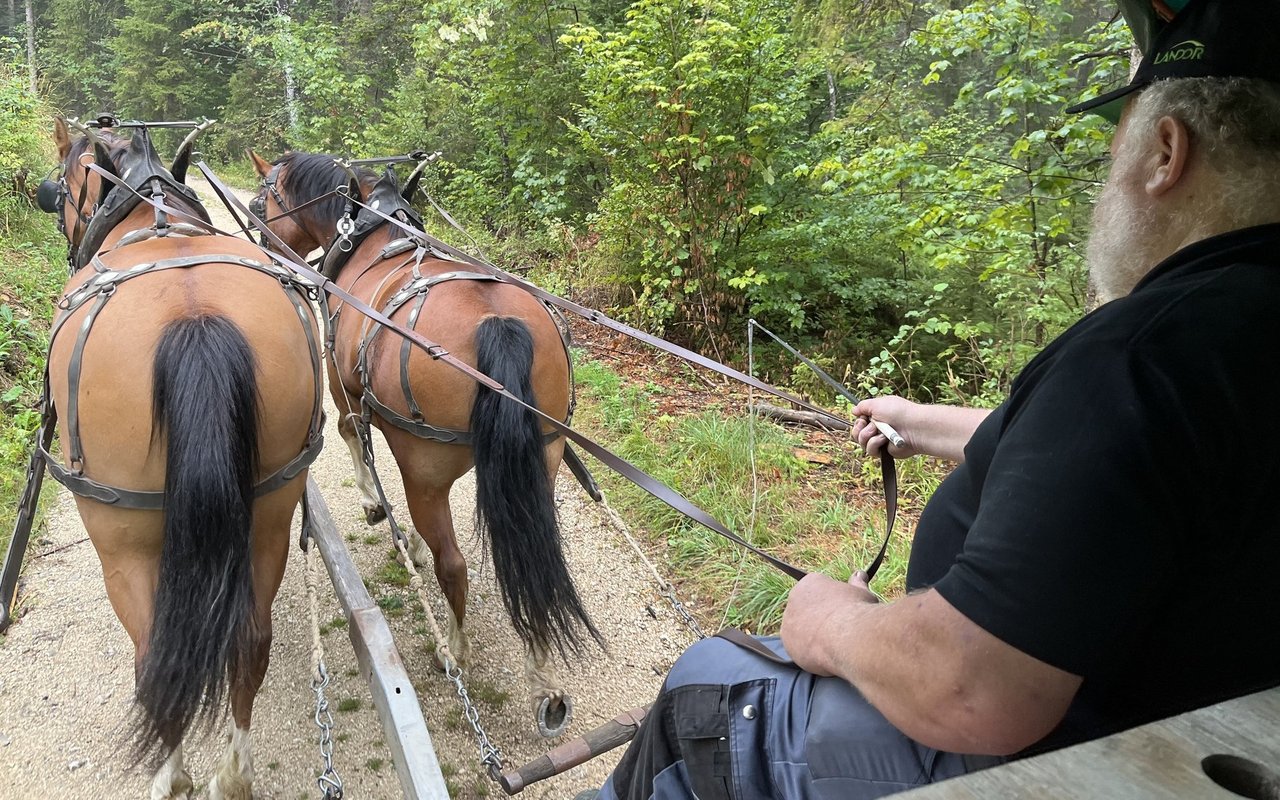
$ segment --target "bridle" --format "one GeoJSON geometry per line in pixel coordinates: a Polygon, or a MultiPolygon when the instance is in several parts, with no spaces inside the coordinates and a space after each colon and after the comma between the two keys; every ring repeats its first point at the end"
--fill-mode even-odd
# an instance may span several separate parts
{"type": "MultiPolygon", "coordinates": [[[[68,232],[66,222],[67,201],[72,194],[67,179],[68,165],[62,164],[55,168],[41,183],[37,191],[37,204],[42,211],[55,215],[58,230],[68,241],[69,246],[68,257],[69,268],[74,272],[74,255],[93,216],[103,197],[86,212],[84,207],[87,200],[90,169],[86,165],[78,199],[72,207],[77,218],[72,231],[68,232]]],[[[93,153],[85,151],[79,158],[83,167],[83,159],[87,156],[92,157],[93,153]]]]}
{"type": "MultiPolygon", "coordinates": [[[[283,164],[274,164],[268,174],[262,178],[260,184],[262,189],[248,204],[249,211],[258,218],[265,221],[269,221],[293,214],[277,186],[277,181],[283,164]],[[269,192],[279,208],[281,213],[269,219],[266,214],[267,192],[269,192]]],[[[268,244],[267,237],[260,234],[260,243],[264,248],[268,244]]]]}

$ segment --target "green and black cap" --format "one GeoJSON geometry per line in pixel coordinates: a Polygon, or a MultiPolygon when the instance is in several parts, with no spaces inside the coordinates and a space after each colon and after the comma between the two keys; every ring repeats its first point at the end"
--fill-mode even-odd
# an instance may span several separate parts
{"type": "Polygon", "coordinates": [[[1132,80],[1127,86],[1068,108],[1067,113],[1094,112],[1116,123],[1128,95],[1160,80],[1201,77],[1248,77],[1280,82],[1280,54],[1276,53],[1275,38],[1280,32],[1280,0],[1120,0],[1121,9],[1144,56],[1132,80]]]}

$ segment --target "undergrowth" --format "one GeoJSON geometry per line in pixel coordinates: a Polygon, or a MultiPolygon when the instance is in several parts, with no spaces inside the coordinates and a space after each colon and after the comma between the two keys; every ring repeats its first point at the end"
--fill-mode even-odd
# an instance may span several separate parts
{"type": "MultiPolygon", "coordinates": [[[[863,458],[849,438],[830,439],[823,448],[833,463],[819,467],[802,457],[803,436],[766,420],[754,420],[740,410],[709,403],[699,412],[677,416],[659,411],[663,388],[653,383],[628,380],[600,361],[578,359],[575,371],[580,400],[579,423],[615,452],[681,493],[749,542],[803,569],[843,579],[869,564],[883,541],[885,520],[878,461],[863,458]],[[755,478],[750,464],[755,449],[755,478]]],[[[680,514],[628,482],[611,474],[597,474],[617,509],[635,529],[643,533],[682,586],[682,591],[714,619],[760,632],[775,632],[793,580],[759,559],[680,514]]],[[[943,470],[936,462],[914,459],[899,464],[901,504],[909,514],[920,507],[939,481],[943,470]]],[[[902,519],[873,587],[886,596],[902,593],[910,540],[909,521],[902,519]]]]}
{"type": "Polygon", "coordinates": [[[0,103],[6,110],[0,117],[0,547],[7,546],[16,513],[17,500],[25,484],[25,466],[39,422],[38,404],[54,303],[66,277],[64,264],[65,242],[48,216],[36,209],[29,196],[55,160],[48,134],[52,129],[52,117],[45,105],[25,88],[25,82],[12,68],[0,63],[0,103]]]}

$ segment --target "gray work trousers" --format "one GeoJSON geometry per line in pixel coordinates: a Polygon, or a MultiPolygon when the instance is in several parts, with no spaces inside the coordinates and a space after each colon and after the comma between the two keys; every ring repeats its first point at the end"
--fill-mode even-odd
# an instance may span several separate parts
{"type": "MultiPolygon", "coordinates": [[[[1000,757],[959,755],[937,751],[910,740],[886,721],[849,683],[775,663],[723,639],[711,638],[695,644],[675,663],[657,700],[621,763],[602,789],[600,800],[871,800],[1004,762],[1000,757]]],[[[776,654],[788,658],[778,638],[761,640],[776,654]]]]}

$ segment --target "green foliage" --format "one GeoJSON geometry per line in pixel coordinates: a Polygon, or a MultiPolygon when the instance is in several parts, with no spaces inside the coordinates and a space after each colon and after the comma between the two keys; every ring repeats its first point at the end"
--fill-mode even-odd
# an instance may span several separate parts
{"type": "Polygon", "coordinates": [[[32,189],[51,165],[52,155],[48,138],[51,122],[48,110],[38,97],[32,94],[19,67],[0,64],[0,106],[5,112],[0,118],[0,201],[4,201],[16,208],[15,202],[22,186],[32,189]]]}
{"type": "Polygon", "coordinates": [[[201,6],[193,0],[124,0],[128,13],[117,21],[117,34],[112,40],[115,108],[121,115],[142,119],[180,119],[201,115],[214,116],[225,100],[227,81],[231,72],[231,59],[220,52],[205,49],[188,34],[201,20],[201,6]]]}
{"type": "Polygon", "coordinates": [[[585,98],[571,129],[584,149],[607,165],[610,176],[595,224],[608,242],[606,253],[619,279],[639,287],[634,310],[652,325],[667,327],[684,341],[722,340],[732,319],[744,306],[745,290],[768,282],[772,259],[759,253],[761,232],[775,212],[777,173],[790,167],[788,149],[800,132],[796,124],[806,116],[805,75],[794,70],[792,48],[785,32],[787,5],[771,1],[693,3],[688,0],[641,0],[630,7],[623,29],[607,33],[590,26],[577,26],[561,40],[574,47],[583,73],[585,98]]]}
{"type": "Polygon", "coordinates": [[[114,80],[112,45],[117,23],[127,10],[124,0],[47,0],[41,50],[45,57],[40,62],[52,101],[65,113],[76,116],[94,116],[101,112],[115,110],[111,99],[114,80]]]}
{"type": "MultiPolygon", "coordinates": [[[[899,130],[887,125],[871,138],[867,131],[831,126],[824,134],[840,150],[805,172],[842,206],[868,200],[880,204],[881,225],[902,252],[904,275],[919,299],[901,310],[898,330],[870,361],[866,388],[892,386],[901,392],[946,401],[997,402],[1017,370],[1055,334],[1079,316],[1085,300],[1085,270],[1080,257],[1092,187],[1100,180],[1109,134],[1096,117],[1065,117],[1060,110],[1080,93],[1080,59],[1088,53],[1122,50],[1126,35],[1121,26],[1088,22],[1100,18],[1057,0],[979,0],[957,9],[938,4],[922,29],[906,40],[903,55],[916,65],[917,85],[883,99],[887,113],[897,115],[899,130]]],[[[1121,76],[1114,57],[1093,71],[1095,81],[1121,76]]]]}
{"type": "Polygon", "coordinates": [[[19,69],[0,64],[0,104],[6,111],[0,118],[0,546],[5,545],[13,524],[17,496],[23,490],[27,460],[39,422],[38,406],[53,303],[65,277],[62,260],[66,244],[47,216],[36,210],[28,197],[54,160],[47,134],[51,117],[45,104],[28,90],[24,73],[19,69]]]}

